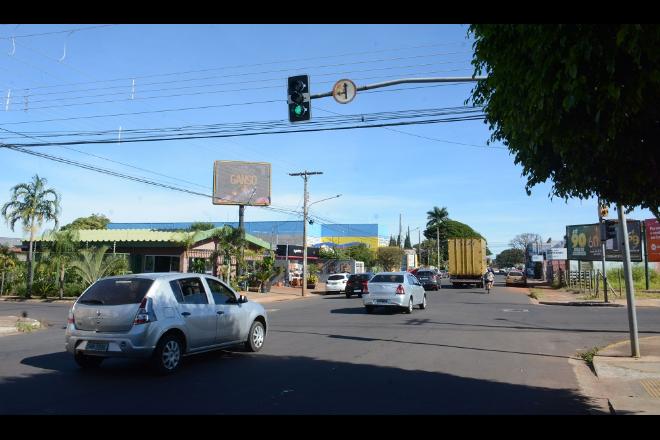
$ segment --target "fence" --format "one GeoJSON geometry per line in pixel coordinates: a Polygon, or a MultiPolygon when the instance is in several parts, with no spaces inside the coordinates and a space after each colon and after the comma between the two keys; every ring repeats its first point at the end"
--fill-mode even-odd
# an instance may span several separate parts
{"type": "MultiPolygon", "coordinates": [[[[598,297],[603,285],[603,278],[600,270],[595,271],[591,270],[589,271],[569,271],[567,278],[567,287],[573,289],[590,294],[594,296],[598,297]]],[[[609,282],[608,285],[608,290],[616,296],[621,296],[621,291],[617,292],[609,282]]]]}

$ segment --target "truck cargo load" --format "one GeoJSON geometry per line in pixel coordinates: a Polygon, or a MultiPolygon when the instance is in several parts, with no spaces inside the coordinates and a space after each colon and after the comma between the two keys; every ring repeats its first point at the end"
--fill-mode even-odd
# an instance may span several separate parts
{"type": "Polygon", "coordinates": [[[486,243],[484,239],[476,238],[450,238],[448,241],[448,249],[450,281],[453,285],[474,284],[483,288],[483,274],[487,271],[486,256],[486,243]]]}

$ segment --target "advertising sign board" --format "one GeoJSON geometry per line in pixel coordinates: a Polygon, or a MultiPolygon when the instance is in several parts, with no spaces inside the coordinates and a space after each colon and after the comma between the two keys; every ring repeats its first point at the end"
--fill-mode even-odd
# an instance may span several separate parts
{"type": "Polygon", "coordinates": [[[271,164],[263,162],[219,161],[214,161],[213,195],[213,205],[233,205],[266,206],[271,205],[271,164]]]}
{"type": "Polygon", "coordinates": [[[646,245],[647,253],[648,257],[648,261],[655,262],[660,262],[660,222],[655,219],[649,219],[644,221],[645,223],[646,245]]]}
{"type": "Polygon", "coordinates": [[[543,255],[532,255],[531,260],[533,262],[543,262],[543,255]]]}
{"type": "MultiPolygon", "coordinates": [[[[566,227],[567,245],[567,259],[571,260],[588,261],[598,261],[602,259],[602,252],[600,234],[600,226],[597,222],[596,224],[578,225],[571,225],[566,227]]],[[[629,220],[627,224],[629,239],[631,262],[642,262],[641,241],[641,221],[629,220]]],[[[611,239],[606,242],[606,261],[622,261],[622,251],[617,240],[611,239]]]]}
{"type": "MultiPolygon", "coordinates": [[[[288,245],[288,259],[296,259],[298,258],[302,259],[303,255],[303,247],[296,245],[288,245]]],[[[319,248],[307,247],[307,253],[308,259],[317,259],[319,256],[319,248]]],[[[287,257],[287,245],[277,245],[276,254],[277,257],[287,257]]]]}
{"type": "Polygon", "coordinates": [[[567,249],[565,248],[551,248],[547,250],[546,251],[546,260],[552,261],[553,260],[566,260],[567,258],[567,249]]]}

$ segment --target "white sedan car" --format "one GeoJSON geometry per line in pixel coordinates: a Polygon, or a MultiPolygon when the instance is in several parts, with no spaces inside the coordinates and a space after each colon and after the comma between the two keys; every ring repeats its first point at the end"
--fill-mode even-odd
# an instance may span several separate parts
{"type": "Polygon", "coordinates": [[[350,274],[346,273],[341,273],[339,274],[334,274],[329,276],[326,282],[326,292],[335,292],[340,293],[345,291],[347,282],[350,274]]]}
{"type": "Polygon", "coordinates": [[[379,306],[403,308],[406,313],[412,313],[414,305],[419,305],[420,309],[425,309],[427,306],[426,293],[422,285],[416,277],[407,272],[382,272],[376,274],[367,284],[368,293],[363,291],[362,299],[367,313],[371,313],[375,307],[379,306]]]}

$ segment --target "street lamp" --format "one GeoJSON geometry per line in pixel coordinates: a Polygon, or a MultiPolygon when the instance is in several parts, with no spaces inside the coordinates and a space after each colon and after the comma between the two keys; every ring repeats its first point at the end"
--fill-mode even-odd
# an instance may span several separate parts
{"type": "Polygon", "coordinates": [[[342,196],[342,194],[339,194],[337,195],[323,199],[310,203],[308,206],[328,200],[337,198],[342,196]]]}

